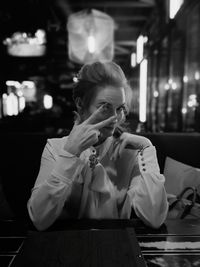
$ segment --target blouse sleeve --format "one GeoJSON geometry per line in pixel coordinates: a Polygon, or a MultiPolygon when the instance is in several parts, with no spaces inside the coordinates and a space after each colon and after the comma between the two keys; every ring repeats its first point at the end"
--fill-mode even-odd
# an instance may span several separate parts
{"type": "Polygon", "coordinates": [[[150,146],[139,152],[137,156],[137,161],[135,166],[133,170],[132,179],[128,192],[130,198],[131,204],[133,207],[137,216],[147,224],[155,228],[159,228],[166,218],[168,209],[168,205],[166,193],[164,186],[165,178],[160,172],[159,167],[157,160],[156,151],[154,146],[150,146]]]}
{"type": "Polygon", "coordinates": [[[38,230],[43,230],[47,228],[58,218],[61,213],[66,200],[70,190],[70,184],[74,181],[75,177],[79,174],[83,165],[81,159],[61,149],[59,154],[55,155],[52,147],[51,140],[48,140],[43,152],[41,159],[41,163],[39,173],[34,186],[32,190],[31,196],[27,204],[29,215],[34,224],[38,230]]]}

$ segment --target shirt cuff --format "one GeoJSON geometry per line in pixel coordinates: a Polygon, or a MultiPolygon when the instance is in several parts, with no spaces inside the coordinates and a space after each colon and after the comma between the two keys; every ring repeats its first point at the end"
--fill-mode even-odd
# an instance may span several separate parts
{"type": "Polygon", "coordinates": [[[138,152],[138,163],[140,171],[140,172],[145,174],[146,173],[153,172],[160,173],[160,171],[157,159],[156,150],[154,146],[152,145],[143,149],[138,152]]]}
{"type": "Polygon", "coordinates": [[[71,184],[80,173],[85,162],[78,157],[62,149],[59,155],[58,154],[58,159],[56,162],[56,164],[52,172],[52,174],[53,176],[58,178],[64,182],[68,184],[71,184]]]}

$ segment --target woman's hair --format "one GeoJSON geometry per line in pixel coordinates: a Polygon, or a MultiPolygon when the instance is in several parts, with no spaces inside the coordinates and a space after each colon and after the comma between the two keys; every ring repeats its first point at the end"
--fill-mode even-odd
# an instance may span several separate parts
{"type": "Polygon", "coordinates": [[[128,95],[130,92],[130,88],[127,82],[125,75],[120,66],[113,62],[95,62],[90,64],[85,64],[80,70],[77,77],[79,81],[75,85],[73,89],[73,99],[76,103],[77,98],[80,98],[82,103],[83,109],[85,109],[89,107],[96,94],[98,88],[110,85],[118,87],[123,87],[125,91],[127,105],[130,97],[128,95]]]}

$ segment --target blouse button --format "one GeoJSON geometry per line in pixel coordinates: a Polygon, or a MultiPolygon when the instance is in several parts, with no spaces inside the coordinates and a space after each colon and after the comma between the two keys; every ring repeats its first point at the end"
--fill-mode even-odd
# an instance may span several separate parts
{"type": "Polygon", "coordinates": [[[144,158],[142,156],[141,161],[144,161],[144,158]]]}
{"type": "Polygon", "coordinates": [[[145,166],[145,163],[142,163],[142,166],[145,166]]]}
{"type": "Polygon", "coordinates": [[[146,171],[146,168],[141,169],[144,171],[146,171]]]}

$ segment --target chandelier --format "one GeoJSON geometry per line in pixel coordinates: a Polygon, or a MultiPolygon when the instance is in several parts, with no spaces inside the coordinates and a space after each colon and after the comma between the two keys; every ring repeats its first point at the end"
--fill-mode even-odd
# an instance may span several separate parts
{"type": "Polygon", "coordinates": [[[89,10],[83,10],[79,12],[71,14],[68,19],[67,27],[68,33],[68,51],[69,59],[74,62],[81,64],[90,63],[98,60],[101,61],[110,61],[113,59],[114,51],[114,22],[112,18],[108,15],[95,9],[89,10]]]}
{"type": "Polygon", "coordinates": [[[11,37],[7,38],[3,41],[3,44],[7,46],[7,51],[9,55],[14,56],[24,57],[29,56],[33,57],[42,56],[45,54],[46,50],[46,34],[44,30],[40,29],[39,29],[35,32],[34,36],[29,36],[31,35],[24,32],[15,32],[11,37]]]}

